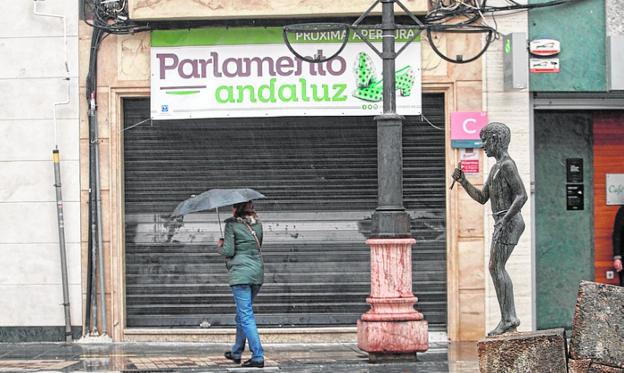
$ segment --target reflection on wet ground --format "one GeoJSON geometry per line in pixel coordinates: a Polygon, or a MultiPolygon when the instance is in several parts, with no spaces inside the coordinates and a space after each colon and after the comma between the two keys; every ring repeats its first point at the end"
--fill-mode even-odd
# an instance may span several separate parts
{"type": "MultiPolygon", "coordinates": [[[[0,372],[75,372],[79,371],[96,372],[222,372],[227,371],[240,372],[261,370],[240,368],[223,357],[223,353],[230,346],[221,344],[187,343],[123,343],[101,344],[26,343],[22,344],[0,344],[0,372]]],[[[369,363],[367,354],[357,348],[356,344],[269,344],[265,346],[266,361],[264,371],[295,372],[335,372],[339,373],[366,372],[386,373],[413,372],[437,373],[442,372],[479,372],[476,342],[463,342],[461,343],[432,343],[428,352],[418,353],[416,361],[405,361],[374,363],[369,363]]]]}

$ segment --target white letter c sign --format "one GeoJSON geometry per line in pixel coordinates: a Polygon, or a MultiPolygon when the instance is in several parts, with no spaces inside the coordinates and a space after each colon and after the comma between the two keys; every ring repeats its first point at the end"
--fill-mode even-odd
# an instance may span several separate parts
{"type": "Polygon", "coordinates": [[[468,128],[468,124],[472,123],[473,124],[477,122],[477,120],[473,118],[468,118],[467,120],[466,118],[462,124],[462,128],[465,133],[471,134],[476,133],[476,130],[472,129],[472,130],[468,128]]]}

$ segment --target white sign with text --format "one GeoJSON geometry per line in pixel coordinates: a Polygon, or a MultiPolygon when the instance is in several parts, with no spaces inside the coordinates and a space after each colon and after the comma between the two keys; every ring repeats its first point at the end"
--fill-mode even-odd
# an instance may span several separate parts
{"type": "Polygon", "coordinates": [[[606,205],[624,205],[624,174],[606,174],[606,205]]]}
{"type": "MultiPolygon", "coordinates": [[[[353,34],[342,52],[337,57],[322,63],[309,63],[296,58],[284,44],[281,28],[218,28],[183,30],[165,30],[152,32],[151,64],[151,118],[156,119],[211,118],[230,117],[379,115],[383,111],[382,94],[382,60],[360,39],[353,34]]],[[[397,113],[401,115],[419,115],[421,111],[421,57],[420,44],[418,40],[406,48],[396,60],[396,97],[397,113]]],[[[329,56],[340,47],[339,40],[330,35],[323,37],[319,31],[317,37],[307,37],[292,45],[299,53],[329,56]]],[[[400,30],[402,34],[397,36],[397,50],[410,35],[402,35],[411,30],[400,30]]],[[[381,50],[381,44],[374,39],[376,46],[381,50]]],[[[371,33],[371,37],[379,36],[381,41],[381,34],[371,33]]]]}

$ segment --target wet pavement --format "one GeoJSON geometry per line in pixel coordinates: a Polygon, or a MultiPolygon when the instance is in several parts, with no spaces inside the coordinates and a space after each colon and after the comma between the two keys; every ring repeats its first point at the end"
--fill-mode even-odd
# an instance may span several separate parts
{"type": "MultiPolygon", "coordinates": [[[[358,349],[355,344],[265,344],[265,368],[242,368],[223,357],[223,352],[229,349],[229,345],[221,344],[189,343],[128,343],[86,344],[40,343],[0,344],[0,372],[151,372],[292,372],[315,373],[319,372],[354,373],[388,373],[421,372],[429,373],[448,372],[462,373],[479,371],[477,354],[475,342],[453,343],[438,342],[430,344],[430,349],[426,352],[417,354],[416,360],[406,361],[390,361],[370,363],[366,353],[358,349]]],[[[243,359],[249,358],[247,351],[243,359]]]]}

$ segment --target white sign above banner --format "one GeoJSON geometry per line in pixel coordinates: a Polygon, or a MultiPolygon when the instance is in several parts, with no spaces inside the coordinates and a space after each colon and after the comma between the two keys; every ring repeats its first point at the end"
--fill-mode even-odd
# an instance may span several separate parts
{"type": "MultiPolygon", "coordinates": [[[[296,58],[284,44],[281,28],[262,28],[240,27],[236,28],[210,28],[186,30],[161,30],[152,32],[151,65],[151,117],[156,120],[165,119],[282,116],[357,116],[381,114],[383,110],[382,95],[382,60],[356,35],[352,34],[344,50],[336,57],[323,63],[309,63],[296,58]]],[[[396,58],[396,95],[397,113],[401,115],[421,115],[421,55],[419,37],[396,58]]],[[[340,32],[316,32],[292,36],[291,44],[300,54],[331,56],[341,47],[340,32]]],[[[413,30],[399,30],[397,34],[397,50],[412,36],[413,30]]],[[[381,51],[381,31],[372,29],[367,35],[381,51]]]]}

